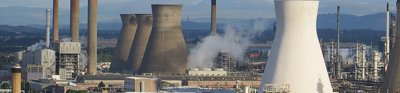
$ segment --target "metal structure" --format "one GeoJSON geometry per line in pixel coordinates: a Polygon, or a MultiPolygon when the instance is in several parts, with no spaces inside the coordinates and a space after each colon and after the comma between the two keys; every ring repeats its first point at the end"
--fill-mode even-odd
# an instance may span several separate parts
{"type": "Polygon", "coordinates": [[[17,64],[13,66],[12,71],[12,93],[21,93],[21,66],[18,64],[17,64]]]}
{"type": "MultiPolygon", "coordinates": [[[[121,72],[124,70],[128,70],[130,69],[130,65],[128,65],[132,63],[128,63],[128,57],[130,52],[132,48],[131,47],[137,31],[137,20],[134,14],[121,14],[122,26],[122,27],[115,51],[112,59],[112,63],[110,69],[111,72],[121,72]]],[[[131,62],[130,60],[129,62],[131,62]]]]}
{"type": "Polygon", "coordinates": [[[341,61],[343,61],[339,58],[341,58],[340,53],[340,6],[337,6],[337,45],[336,49],[337,47],[335,59],[336,60],[336,64],[335,68],[336,66],[335,71],[336,69],[335,73],[336,79],[342,79],[341,72],[341,65],[342,67],[341,61]]]}
{"type": "MultiPolygon", "coordinates": [[[[400,70],[400,47],[399,37],[396,37],[397,40],[395,41],[393,49],[391,53],[392,53],[388,65],[389,63],[387,70],[385,74],[384,79],[382,84],[381,93],[392,93],[399,92],[400,90],[400,74],[398,73],[400,70]]],[[[397,0],[396,5],[397,10],[397,14],[399,14],[400,12],[400,0],[397,0]]],[[[397,19],[399,19],[400,17],[400,15],[397,15],[397,19]]],[[[398,28],[400,25],[398,24],[397,25],[398,28]]],[[[396,22],[399,23],[399,21],[396,22]]]]}
{"type": "Polygon", "coordinates": [[[89,75],[93,75],[97,73],[97,66],[96,68],[97,60],[97,23],[98,5],[98,1],[96,0],[88,0],[88,47],[87,51],[88,55],[88,73],[89,75]]]}
{"type": "Polygon", "coordinates": [[[51,19],[51,13],[50,15],[51,10],[50,9],[46,9],[46,22],[45,26],[46,30],[46,48],[49,48],[50,46],[50,25],[51,21],[50,23],[51,19]]]}
{"type": "Polygon", "coordinates": [[[79,29],[80,31],[79,27],[80,23],[79,25],[79,13],[80,9],[79,4],[80,0],[70,0],[70,26],[71,42],[79,42],[79,29]]]}
{"type": "Polygon", "coordinates": [[[324,61],[321,49],[318,40],[316,30],[316,23],[317,17],[319,0],[275,0],[275,6],[277,21],[277,32],[273,44],[270,55],[267,62],[264,72],[262,82],[261,81],[259,92],[262,93],[266,91],[262,89],[267,84],[278,84],[276,85],[286,84],[290,86],[289,88],[290,92],[297,93],[331,93],[333,92],[324,61]]]}
{"type": "Polygon", "coordinates": [[[53,42],[54,44],[59,42],[59,17],[58,10],[59,4],[58,0],[53,0],[53,42]]]}
{"type": "Polygon", "coordinates": [[[56,51],[57,51],[56,55],[57,59],[56,66],[56,75],[60,75],[60,78],[63,79],[73,80],[78,75],[79,75],[80,62],[79,61],[80,57],[79,55],[81,52],[81,44],[78,42],[61,42],[56,45],[56,51]]]}
{"type": "Polygon", "coordinates": [[[185,73],[187,66],[187,61],[188,53],[182,31],[181,24],[181,17],[182,5],[166,4],[152,4],[153,23],[152,30],[146,50],[142,63],[141,67],[139,71],[141,73],[185,73]]]}
{"type": "Polygon", "coordinates": [[[151,14],[136,14],[137,22],[138,25],[137,28],[136,34],[131,46],[129,54],[128,61],[130,63],[132,63],[131,68],[132,71],[138,71],[141,65],[144,55],[148,42],[151,32],[153,20],[151,14]]]}
{"type": "Polygon", "coordinates": [[[216,0],[210,0],[212,1],[211,4],[211,34],[216,34],[217,33],[216,22],[216,0]]]}
{"type": "Polygon", "coordinates": [[[218,55],[217,60],[215,64],[215,67],[218,68],[222,68],[227,71],[232,71],[232,72],[237,70],[237,60],[233,57],[232,57],[230,53],[226,52],[219,52],[218,55]]]}

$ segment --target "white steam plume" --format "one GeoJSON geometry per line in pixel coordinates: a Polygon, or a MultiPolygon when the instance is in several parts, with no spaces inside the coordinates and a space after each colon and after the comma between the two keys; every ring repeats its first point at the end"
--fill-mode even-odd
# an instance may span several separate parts
{"type": "Polygon", "coordinates": [[[224,34],[220,35],[211,35],[204,38],[193,48],[190,51],[189,58],[188,56],[189,65],[188,63],[189,68],[200,67],[209,67],[207,68],[213,67],[214,61],[213,59],[217,56],[220,51],[227,52],[234,58],[238,60],[243,60],[244,55],[244,51],[246,50],[248,45],[251,44],[251,39],[255,37],[265,31],[268,25],[263,21],[254,21],[254,24],[251,29],[243,29],[243,24],[232,24],[225,27],[224,34]]]}
{"type": "Polygon", "coordinates": [[[45,47],[46,43],[45,41],[41,40],[40,41],[28,47],[27,48],[28,51],[35,51],[41,49],[43,49],[45,47]]]}

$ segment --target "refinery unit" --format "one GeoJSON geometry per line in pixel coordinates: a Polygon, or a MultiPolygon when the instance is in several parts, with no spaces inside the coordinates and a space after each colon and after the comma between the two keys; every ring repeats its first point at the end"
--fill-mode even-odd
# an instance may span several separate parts
{"type": "MultiPolygon", "coordinates": [[[[396,26],[396,18],[387,11],[387,31],[386,36],[382,38],[382,44],[377,45],[358,43],[340,42],[340,6],[337,7],[337,25],[338,33],[337,39],[330,42],[320,42],[317,37],[316,24],[319,2],[318,0],[275,0],[276,22],[276,31],[274,41],[263,44],[250,44],[245,51],[239,51],[245,54],[242,59],[234,57],[231,52],[220,49],[217,55],[212,59],[213,63],[212,67],[188,67],[188,60],[189,51],[182,30],[182,15],[183,5],[177,4],[151,4],[152,14],[120,14],[122,25],[121,30],[111,63],[97,63],[97,30],[98,4],[97,0],[88,0],[88,44],[87,48],[88,58],[87,65],[83,65],[81,54],[84,50],[79,39],[79,0],[71,0],[70,27],[71,41],[62,43],[59,39],[58,14],[58,0],[53,0],[53,40],[50,42],[50,9],[46,9],[46,43],[44,48],[19,52],[20,64],[15,65],[12,69],[12,93],[21,93],[21,80],[29,82],[30,89],[48,93],[65,93],[69,90],[82,90],[92,92],[182,92],[192,92],[196,90],[203,92],[213,92],[266,93],[346,93],[377,93],[386,91],[390,93],[398,92],[400,87],[398,69],[398,55],[400,42],[394,40],[399,39],[396,26]]],[[[211,0],[211,30],[209,36],[218,35],[216,25],[216,0],[211,0]]],[[[396,7],[400,7],[399,0],[396,7]]]]}

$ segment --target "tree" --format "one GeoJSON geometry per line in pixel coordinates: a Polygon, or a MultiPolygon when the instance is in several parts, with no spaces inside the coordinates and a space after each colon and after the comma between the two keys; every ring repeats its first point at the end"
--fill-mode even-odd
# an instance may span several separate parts
{"type": "Polygon", "coordinates": [[[1,85],[1,89],[11,89],[11,87],[9,83],[4,83],[1,85]]]}
{"type": "Polygon", "coordinates": [[[105,86],[105,84],[101,81],[98,85],[99,88],[104,88],[105,86]]]}

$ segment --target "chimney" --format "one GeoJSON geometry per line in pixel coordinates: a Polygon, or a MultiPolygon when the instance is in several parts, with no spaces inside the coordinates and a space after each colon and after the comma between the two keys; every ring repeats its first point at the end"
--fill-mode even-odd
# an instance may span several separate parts
{"type": "Polygon", "coordinates": [[[153,21],[152,30],[141,66],[139,72],[142,73],[167,73],[171,74],[176,73],[185,73],[187,66],[187,56],[188,50],[187,52],[185,41],[182,33],[181,22],[181,17],[182,5],[166,4],[153,4],[152,7],[153,21]]]}
{"type": "Polygon", "coordinates": [[[50,26],[51,16],[50,12],[51,10],[50,9],[46,9],[46,26],[45,24],[46,32],[46,48],[49,48],[50,46],[50,26]]]}
{"type": "Polygon", "coordinates": [[[53,0],[53,42],[54,44],[59,42],[59,24],[58,9],[58,0],[53,0]]]}
{"type": "MultiPolygon", "coordinates": [[[[71,8],[70,13],[70,26],[71,38],[71,42],[79,42],[79,29],[80,31],[79,27],[80,23],[79,25],[79,10],[80,12],[79,1],[81,0],[71,0],[70,3],[71,4],[70,7],[71,8]]],[[[88,0],[90,1],[92,0],[88,0]]]]}
{"type": "Polygon", "coordinates": [[[152,15],[150,14],[136,14],[137,22],[138,25],[135,38],[133,41],[132,46],[131,46],[129,55],[128,60],[129,63],[132,63],[131,67],[132,71],[138,71],[141,65],[143,58],[148,42],[149,38],[151,33],[153,20],[152,19],[152,15]]]}
{"type": "Polygon", "coordinates": [[[325,63],[322,53],[318,40],[316,28],[319,0],[275,0],[276,22],[277,29],[276,30],[276,35],[272,45],[271,52],[266,65],[259,90],[260,93],[264,92],[266,90],[275,90],[279,89],[284,90],[279,92],[307,93],[331,93],[333,92],[326,67],[324,61],[325,63]]]}
{"type": "Polygon", "coordinates": [[[110,69],[111,72],[123,72],[123,70],[128,70],[131,68],[130,65],[126,65],[128,64],[132,64],[127,62],[129,54],[133,41],[134,40],[137,28],[136,18],[134,14],[121,14],[122,26],[122,27],[117,44],[114,54],[112,58],[112,63],[110,69]]]}
{"type": "MultiPolygon", "coordinates": [[[[98,1],[96,0],[88,0],[88,50],[87,48],[88,55],[88,74],[91,75],[95,75],[97,72],[97,67],[96,69],[97,61],[97,19],[98,9],[97,11],[98,5],[98,1]]],[[[80,0],[77,0],[78,1],[80,0]]]]}
{"type": "Polygon", "coordinates": [[[211,9],[211,34],[216,34],[217,33],[216,22],[216,0],[212,0],[211,9]]]}
{"type": "Polygon", "coordinates": [[[17,64],[13,66],[12,71],[12,93],[21,93],[21,66],[18,64],[17,64]]]}

